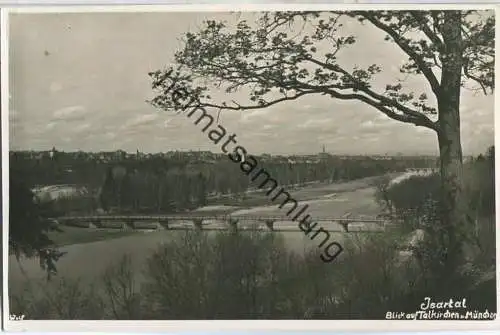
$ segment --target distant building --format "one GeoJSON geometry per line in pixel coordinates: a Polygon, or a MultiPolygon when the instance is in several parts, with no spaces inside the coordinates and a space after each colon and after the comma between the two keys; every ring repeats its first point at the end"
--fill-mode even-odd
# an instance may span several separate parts
{"type": "Polygon", "coordinates": [[[54,146],[50,152],[49,151],[49,156],[51,159],[55,159],[56,157],[57,151],[54,146]]]}
{"type": "Polygon", "coordinates": [[[62,215],[82,213],[91,213],[95,208],[96,202],[94,196],[90,193],[86,187],[73,185],[49,185],[51,186],[38,187],[32,190],[34,194],[34,200],[40,203],[49,205],[53,215],[62,215]]]}
{"type": "Polygon", "coordinates": [[[88,190],[84,187],[80,187],[72,185],[48,185],[50,186],[37,187],[32,190],[35,195],[35,198],[40,202],[44,203],[53,201],[58,200],[72,198],[78,198],[82,196],[88,195],[88,190]]]}

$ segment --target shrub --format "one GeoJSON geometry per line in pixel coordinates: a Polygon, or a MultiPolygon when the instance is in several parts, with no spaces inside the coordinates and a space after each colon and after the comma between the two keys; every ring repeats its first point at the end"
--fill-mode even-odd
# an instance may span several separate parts
{"type": "Polygon", "coordinates": [[[104,290],[103,298],[108,307],[107,313],[111,313],[113,319],[126,319],[124,320],[138,319],[141,315],[141,297],[138,291],[138,286],[134,278],[134,270],[130,255],[124,255],[118,263],[107,268],[102,276],[103,292],[104,290]]]}
{"type": "Polygon", "coordinates": [[[18,260],[22,257],[33,258],[38,258],[40,262],[40,266],[47,272],[48,277],[57,273],[55,265],[57,261],[64,253],[55,248],[53,242],[48,235],[52,230],[60,231],[46,219],[53,214],[51,208],[45,204],[41,204],[35,201],[33,193],[25,182],[23,176],[16,170],[11,170],[10,174],[9,191],[9,254],[14,254],[18,260]]]}
{"type": "Polygon", "coordinates": [[[278,234],[248,231],[244,232],[222,232],[213,237],[188,231],[182,240],[159,247],[149,261],[146,276],[148,280],[144,291],[148,301],[148,306],[154,306],[155,312],[148,317],[162,319],[189,319],[204,318],[213,319],[294,318],[304,316],[307,304],[312,304],[329,290],[332,282],[326,274],[326,265],[320,261],[318,255],[314,255],[314,263],[312,255],[300,256],[287,250],[282,236],[278,234]]]}
{"type": "Polygon", "coordinates": [[[425,212],[424,208],[430,199],[435,200],[439,199],[440,185],[440,178],[438,174],[433,174],[429,175],[413,175],[397,183],[391,184],[386,180],[380,181],[377,188],[376,197],[379,202],[389,209],[389,211],[407,222],[417,226],[418,221],[425,212]]]}
{"type": "Polygon", "coordinates": [[[41,283],[28,282],[21,294],[14,295],[10,294],[10,310],[11,314],[20,315],[25,315],[27,319],[37,319],[41,320],[50,319],[67,319],[98,320],[105,317],[104,306],[101,296],[97,289],[94,285],[86,285],[79,280],[73,280],[66,278],[60,278],[55,281],[45,281],[41,283]]]}
{"type": "Polygon", "coordinates": [[[414,176],[393,185],[384,180],[379,181],[376,196],[379,201],[404,220],[404,226],[410,230],[423,229],[425,238],[413,248],[413,257],[418,269],[413,284],[414,290],[393,302],[402,308],[412,302],[422,301],[424,296],[431,296],[435,299],[448,299],[453,296],[462,296],[475,303],[481,311],[489,303],[489,311],[496,310],[496,306],[484,291],[490,289],[490,294],[494,295],[495,252],[494,169],[494,150],[490,149],[486,157],[480,157],[464,165],[462,196],[459,205],[463,212],[462,220],[456,223],[452,230],[443,232],[439,214],[440,186],[439,175],[423,176],[414,176]],[[460,250],[450,248],[450,234],[462,243],[460,250]],[[457,262],[451,262],[452,257],[457,262]]]}
{"type": "Polygon", "coordinates": [[[386,311],[395,310],[392,306],[394,300],[411,289],[410,269],[399,261],[398,247],[401,242],[402,236],[400,231],[396,231],[388,236],[374,235],[370,236],[354,235],[348,244],[343,245],[347,256],[335,266],[335,271],[339,274],[335,279],[335,284],[337,288],[335,299],[325,302],[314,314],[313,318],[324,319],[384,319],[386,311]]]}

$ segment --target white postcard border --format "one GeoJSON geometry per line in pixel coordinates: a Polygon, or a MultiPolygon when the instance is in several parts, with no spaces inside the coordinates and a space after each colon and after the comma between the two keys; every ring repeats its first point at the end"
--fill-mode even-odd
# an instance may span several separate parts
{"type": "MultiPolygon", "coordinates": [[[[449,9],[495,9],[497,15],[500,5],[486,4],[379,4],[351,4],[228,4],[117,5],[99,6],[50,6],[18,7],[2,8],[1,19],[1,63],[2,115],[2,164],[3,272],[3,328],[8,331],[69,331],[130,332],[231,331],[369,331],[450,331],[454,330],[471,331],[500,330],[500,319],[493,321],[429,321],[365,320],[355,321],[333,320],[263,320],[163,321],[103,321],[67,320],[35,321],[31,320],[17,321],[9,321],[8,296],[8,226],[9,194],[8,190],[9,174],[9,85],[8,17],[10,13],[42,13],[113,12],[139,12],[204,11],[209,12],[232,11],[320,10],[336,10],[391,9],[395,10],[414,9],[449,9]]],[[[496,229],[497,254],[497,307],[500,302],[499,289],[500,285],[499,267],[500,261],[500,249],[498,245],[500,238],[500,229],[496,229]]],[[[500,181],[496,178],[496,213],[500,208],[500,181]]],[[[494,116],[495,129],[500,129],[500,118],[494,116]]],[[[500,140],[495,130],[495,146],[500,148],[500,140]]],[[[500,106],[499,95],[495,94],[495,107],[500,106]]],[[[500,158],[495,155],[495,166],[500,167],[500,158]]],[[[497,56],[494,64],[498,70],[500,64],[497,56]]],[[[499,32],[500,22],[496,19],[496,31],[499,32]]],[[[498,54],[498,37],[494,47],[498,54]]],[[[495,80],[497,88],[500,81],[497,76],[495,80]]],[[[496,221],[498,227],[500,221],[497,216],[496,221]]],[[[497,176],[500,169],[496,168],[497,176]]]]}

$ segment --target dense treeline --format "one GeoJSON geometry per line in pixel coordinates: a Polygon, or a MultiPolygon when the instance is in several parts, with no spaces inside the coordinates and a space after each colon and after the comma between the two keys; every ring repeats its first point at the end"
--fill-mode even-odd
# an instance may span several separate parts
{"type": "MultiPolygon", "coordinates": [[[[378,186],[377,197],[381,204],[394,215],[402,219],[402,228],[406,231],[420,232],[422,240],[411,247],[414,255],[414,261],[418,264],[420,271],[415,277],[415,289],[403,298],[417,303],[425,296],[431,296],[435,299],[458,295],[474,297],[479,303],[481,310],[496,311],[496,256],[495,175],[495,150],[492,145],[486,152],[465,163],[463,167],[462,192],[459,202],[462,218],[454,232],[458,237],[462,237],[464,241],[460,249],[453,249],[453,256],[449,251],[449,245],[438,223],[441,219],[440,205],[441,193],[439,175],[413,176],[389,187],[382,181],[378,186]],[[452,256],[457,258],[455,265],[451,270],[444,261],[452,256]]],[[[411,310],[400,310],[410,312],[411,310]]]]}
{"type": "MultiPolygon", "coordinates": [[[[257,188],[240,169],[238,164],[232,162],[224,156],[202,153],[185,152],[168,157],[153,155],[143,157],[116,155],[111,159],[103,160],[102,157],[83,153],[63,153],[34,157],[30,155],[16,152],[11,154],[11,168],[26,176],[25,182],[32,187],[38,185],[73,184],[86,187],[95,201],[86,201],[81,210],[92,211],[99,207],[106,211],[135,212],[154,212],[159,213],[190,209],[205,205],[211,199],[223,194],[236,194],[257,188]]],[[[435,159],[419,157],[415,158],[401,157],[378,159],[369,156],[347,157],[340,157],[328,155],[312,156],[304,158],[263,155],[257,158],[260,168],[264,168],[275,179],[282,185],[301,185],[311,181],[333,182],[344,181],[383,174],[389,172],[403,171],[407,168],[422,168],[435,166],[435,159]]]]}
{"type": "MultiPolygon", "coordinates": [[[[436,173],[425,176],[412,176],[403,182],[394,184],[389,188],[386,180],[378,185],[377,197],[380,203],[385,206],[388,211],[392,212],[400,217],[413,219],[413,221],[418,221],[420,215],[425,214],[428,203],[439,201],[440,195],[440,175],[436,173]]],[[[485,154],[481,154],[464,164],[462,188],[464,193],[460,204],[471,219],[476,220],[482,217],[494,216],[495,206],[495,184],[494,147],[492,146],[487,150],[485,154]]]]}

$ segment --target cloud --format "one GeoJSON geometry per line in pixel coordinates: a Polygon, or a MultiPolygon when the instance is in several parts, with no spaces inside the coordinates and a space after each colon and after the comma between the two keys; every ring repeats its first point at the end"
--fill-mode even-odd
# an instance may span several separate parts
{"type": "Polygon", "coordinates": [[[365,138],[364,137],[364,141],[373,142],[381,141],[380,140],[380,138],[375,136],[371,136],[373,137],[365,138]]]}
{"type": "Polygon", "coordinates": [[[110,131],[105,133],[101,136],[104,138],[110,140],[115,139],[117,136],[117,134],[113,132],[110,131]]]}
{"type": "Polygon", "coordinates": [[[362,122],[360,126],[362,128],[372,128],[377,127],[377,124],[372,120],[369,120],[362,122]]]}
{"type": "Polygon", "coordinates": [[[134,118],[127,120],[125,124],[122,127],[122,129],[125,129],[133,127],[142,126],[148,125],[153,123],[158,119],[159,115],[158,113],[154,113],[150,114],[142,114],[134,117],[134,118]]]}
{"type": "Polygon", "coordinates": [[[320,119],[310,119],[304,122],[297,125],[298,128],[319,128],[324,129],[325,127],[327,128],[331,128],[332,122],[332,118],[324,118],[320,119]]]}
{"type": "Polygon", "coordinates": [[[267,124],[262,127],[263,130],[267,130],[276,128],[276,125],[273,125],[267,124]]]}
{"type": "Polygon", "coordinates": [[[421,126],[417,127],[415,127],[415,131],[419,133],[426,133],[432,134],[436,133],[432,130],[421,126]]]}
{"type": "Polygon", "coordinates": [[[486,133],[494,133],[494,128],[493,124],[479,124],[481,125],[477,125],[475,129],[472,132],[473,135],[478,135],[486,133]]]}
{"type": "Polygon", "coordinates": [[[80,120],[84,118],[87,114],[88,112],[85,108],[85,107],[80,105],[76,105],[74,106],[64,107],[53,112],[52,117],[53,120],[64,120],[69,121],[80,120]]]}
{"type": "Polygon", "coordinates": [[[260,109],[242,112],[242,116],[240,121],[244,123],[247,122],[253,121],[253,119],[261,117],[269,114],[270,112],[270,108],[266,108],[264,109],[260,109]]]}
{"type": "Polygon", "coordinates": [[[168,119],[166,120],[165,120],[163,124],[165,128],[171,127],[168,125],[171,124],[172,119],[168,119]]]}
{"type": "Polygon", "coordinates": [[[56,82],[55,82],[51,83],[51,84],[49,88],[51,92],[55,93],[63,89],[63,87],[60,83],[56,82]]]}
{"type": "Polygon", "coordinates": [[[91,128],[91,124],[89,123],[86,123],[79,125],[73,129],[73,132],[78,133],[83,132],[90,128],[91,128]]]}
{"type": "Polygon", "coordinates": [[[55,128],[57,126],[58,122],[50,122],[45,126],[45,130],[51,130],[55,128]]]}

